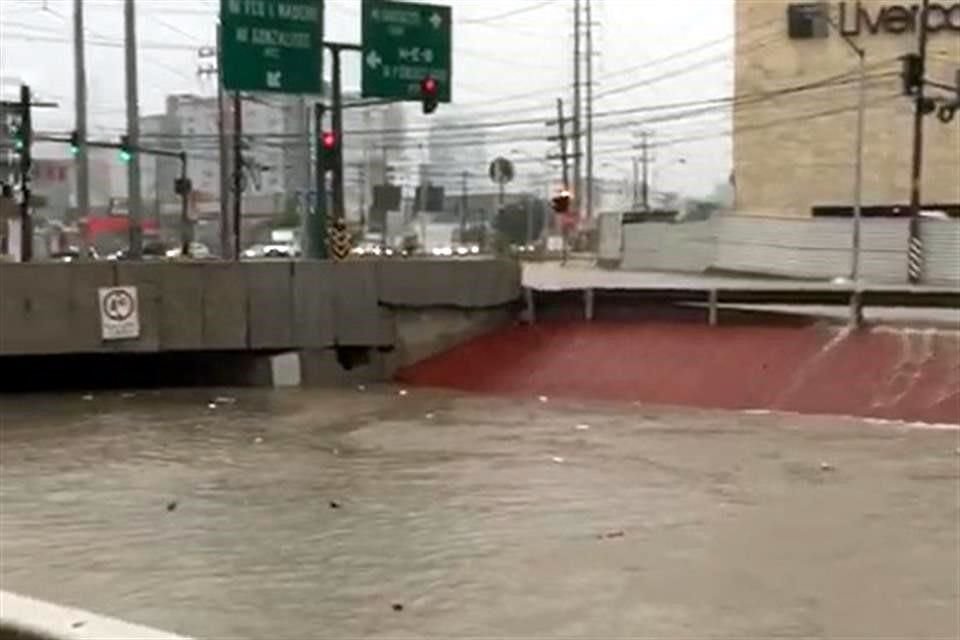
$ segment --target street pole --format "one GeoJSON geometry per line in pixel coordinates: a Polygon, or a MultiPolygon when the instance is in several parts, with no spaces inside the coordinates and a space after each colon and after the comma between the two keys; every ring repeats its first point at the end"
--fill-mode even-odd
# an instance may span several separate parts
{"type": "Polygon", "coordinates": [[[859,72],[858,93],[858,106],[856,132],[856,138],[854,193],[851,269],[851,280],[856,283],[859,278],[859,266],[861,246],[862,209],[863,187],[863,166],[866,102],[866,76],[865,51],[859,46],[856,50],[858,57],[859,72]]]}
{"type": "Polygon", "coordinates": [[[586,20],[586,122],[586,152],[587,174],[586,199],[586,219],[593,219],[593,202],[594,180],[593,168],[594,156],[593,123],[593,66],[592,62],[593,52],[592,29],[592,0],[585,0],[586,20]]]}
{"type": "Polygon", "coordinates": [[[921,280],[924,266],[923,244],[920,235],[921,193],[923,142],[923,123],[925,100],[924,82],[926,71],[927,43],[927,20],[929,12],[929,0],[923,0],[918,20],[919,39],[918,44],[920,81],[916,90],[913,125],[913,142],[911,180],[908,261],[908,281],[914,285],[921,280]]]}
{"type": "Polygon", "coordinates": [[[313,211],[307,213],[306,244],[305,255],[312,259],[323,260],[328,258],[327,243],[327,199],[325,175],[326,171],[324,164],[322,139],[323,133],[323,122],[325,107],[321,102],[314,103],[313,116],[316,142],[315,149],[315,170],[314,179],[315,203],[313,211]]]}
{"type": "MultiPolygon", "coordinates": [[[[75,121],[78,145],[75,162],[76,174],[78,219],[89,217],[90,207],[89,180],[89,162],[87,142],[87,106],[83,14],[83,0],[74,0],[73,26],[74,54],[75,121]]],[[[80,233],[81,260],[87,257],[87,233],[80,233]]]]}
{"type": "Polygon", "coordinates": [[[333,220],[344,220],[345,216],[344,195],[343,154],[342,101],[341,50],[339,46],[331,47],[332,60],[332,128],[337,141],[337,151],[333,171],[332,189],[333,193],[333,220]]]}
{"type": "Polygon", "coordinates": [[[644,211],[649,212],[650,208],[649,201],[649,166],[650,162],[649,155],[648,132],[642,131],[642,160],[643,176],[642,187],[642,206],[644,211]]]}
{"type": "MultiPolygon", "coordinates": [[[[224,91],[221,66],[218,61],[216,68],[217,98],[217,127],[219,162],[219,184],[220,250],[221,258],[225,260],[230,258],[232,252],[230,212],[230,171],[228,165],[230,154],[226,133],[226,125],[224,91]]],[[[222,50],[221,35],[221,28],[218,24],[217,31],[217,47],[218,51],[222,50]]]]}
{"type": "Polygon", "coordinates": [[[241,257],[242,224],[243,172],[244,165],[242,136],[243,126],[243,100],[239,91],[234,93],[233,102],[233,213],[232,235],[233,243],[233,259],[239,261],[241,257]]]}
{"type": "Polygon", "coordinates": [[[135,11],[134,0],[125,0],[124,10],[126,99],[127,139],[132,151],[131,156],[127,162],[129,241],[129,252],[132,259],[141,259],[143,247],[142,220],[142,209],[140,175],[138,84],[135,11]]]}
{"type": "Polygon", "coordinates": [[[21,189],[20,216],[20,262],[31,262],[33,255],[33,229],[31,213],[31,182],[33,130],[32,125],[32,95],[29,85],[20,85],[20,101],[21,127],[23,142],[23,147],[20,153],[19,178],[21,189]]]}
{"type": "Polygon", "coordinates": [[[636,209],[639,203],[639,160],[636,156],[632,158],[633,176],[632,201],[631,209],[636,209]]]}
{"type": "Polygon", "coordinates": [[[190,256],[190,246],[192,238],[189,215],[189,190],[185,188],[188,179],[187,162],[187,155],[185,151],[180,152],[181,171],[180,175],[181,185],[180,193],[181,197],[181,256],[185,258],[190,256]]]}
{"type": "Polygon", "coordinates": [[[461,242],[463,241],[468,213],[468,205],[469,201],[468,190],[468,171],[462,171],[462,181],[460,221],[459,228],[461,242]]]}
{"type": "Polygon", "coordinates": [[[574,42],[573,65],[573,108],[572,131],[574,157],[573,161],[574,167],[573,199],[575,204],[581,202],[582,176],[581,106],[581,32],[581,0],[574,0],[574,42]]]}

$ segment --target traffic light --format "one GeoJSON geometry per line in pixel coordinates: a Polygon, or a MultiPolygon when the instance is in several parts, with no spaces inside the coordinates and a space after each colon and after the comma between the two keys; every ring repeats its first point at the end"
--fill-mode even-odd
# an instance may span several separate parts
{"type": "Polygon", "coordinates": [[[329,171],[333,170],[336,164],[339,148],[338,137],[334,131],[323,131],[321,135],[321,157],[324,170],[329,171]]]}
{"type": "Polygon", "coordinates": [[[132,150],[129,143],[129,139],[127,135],[122,135],[120,139],[119,152],[119,157],[122,162],[127,163],[132,159],[132,150]]]}
{"type": "Polygon", "coordinates": [[[71,156],[77,156],[79,153],[79,133],[75,130],[72,131],[69,139],[70,150],[71,156]]]}
{"type": "Polygon", "coordinates": [[[903,95],[910,96],[915,96],[923,82],[923,63],[920,55],[916,53],[911,53],[901,56],[902,68],[901,74],[903,95]]]}
{"type": "Polygon", "coordinates": [[[560,214],[568,213],[571,202],[571,197],[568,191],[564,190],[552,198],[551,203],[554,212],[560,214]]]}
{"type": "Polygon", "coordinates": [[[438,105],[438,92],[439,86],[437,81],[433,76],[427,75],[420,81],[420,90],[423,114],[429,114],[434,112],[438,105]]]}
{"type": "Polygon", "coordinates": [[[12,133],[14,149],[18,152],[23,151],[26,145],[26,137],[24,128],[22,123],[17,123],[12,126],[12,133]]]}

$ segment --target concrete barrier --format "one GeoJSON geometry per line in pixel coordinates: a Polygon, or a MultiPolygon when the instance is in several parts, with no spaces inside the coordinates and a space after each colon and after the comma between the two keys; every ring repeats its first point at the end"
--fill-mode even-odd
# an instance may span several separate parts
{"type": "Polygon", "coordinates": [[[0,591],[0,640],[100,640],[109,639],[164,640],[189,640],[185,637],[170,633],[77,609],[56,605],[6,591],[0,591]]]}
{"type": "Polygon", "coordinates": [[[115,284],[115,274],[111,264],[2,264],[0,268],[0,354],[76,353],[99,349],[101,345],[97,288],[115,284]]]}
{"type": "Polygon", "coordinates": [[[214,351],[219,352],[255,351],[270,352],[327,349],[334,346],[390,349],[398,343],[395,309],[453,308],[466,310],[499,308],[516,301],[520,295],[520,268],[514,261],[468,260],[359,261],[339,263],[304,261],[263,261],[240,263],[199,262],[0,264],[0,355],[145,353],[214,351]],[[138,287],[140,335],[137,339],[102,341],[97,288],[118,285],[138,287]]]}
{"type": "Polygon", "coordinates": [[[412,260],[408,261],[384,261],[378,264],[380,287],[380,302],[386,305],[409,308],[448,307],[471,309],[490,308],[511,303],[519,299],[521,294],[520,269],[515,262],[504,260],[412,260]]]}

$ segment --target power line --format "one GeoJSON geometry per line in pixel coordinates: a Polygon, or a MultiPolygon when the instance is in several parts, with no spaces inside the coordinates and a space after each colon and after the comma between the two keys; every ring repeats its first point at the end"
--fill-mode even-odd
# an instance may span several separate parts
{"type": "Polygon", "coordinates": [[[540,2],[536,2],[526,6],[497,14],[490,15],[479,18],[462,20],[464,24],[474,24],[487,23],[522,14],[534,11],[540,9],[549,5],[553,5],[557,4],[556,0],[541,0],[540,2]]]}

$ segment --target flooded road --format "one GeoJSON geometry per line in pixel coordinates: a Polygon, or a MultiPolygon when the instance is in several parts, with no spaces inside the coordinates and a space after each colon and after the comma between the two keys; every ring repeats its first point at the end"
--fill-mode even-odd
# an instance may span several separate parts
{"type": "Polygon", "coordinates": [[[711,412],[499,398],[373,388],[335,391],[241,391],[211,408],[209,391],[173,391],[0,398],[2,446],[0,450],[0,577],[2,588],[201,638],[484,637],[804,638],[957,638],[960,634],[960,445],[956,431],[912,429],[834,418],[711,412]]]}

